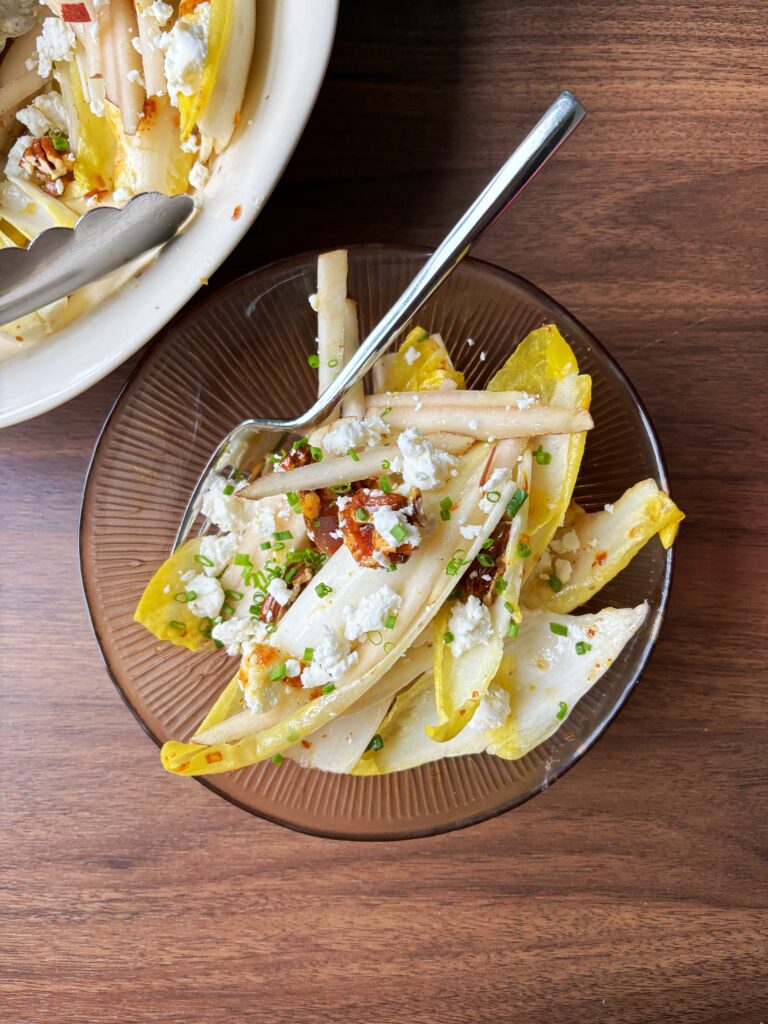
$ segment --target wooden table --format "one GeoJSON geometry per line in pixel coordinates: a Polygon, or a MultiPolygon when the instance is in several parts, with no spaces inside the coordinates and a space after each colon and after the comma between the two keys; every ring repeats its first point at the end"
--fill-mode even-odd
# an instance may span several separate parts
{"type": "Polygon", "coordinates": [[[560,87],[572,87],[590,111],[590,119],[485,241],[479,254],[528,277],[561,300],[611,348],[642,394],[665,445],[675,497],[686,511],[669,616],[649,668],[623,714],[589,756],[550,791],[515,812],[458,834],[400,844],[360,845],[304,837],[249,817],[197,785],[170,777],[107,678],[88,626],[78,578],[76,527],[82,484],[93,442],[130,365],[62,409],[0,434],[2,497],[2,729],[0,1019],[9,1024],[105,1022],[311,1022],[336,1021],[757,1023],[767,1018],[765,971],[765,738],[766,497],[765,412],[767,283],[764,4],[756,0],[697,3],[476,0],[346,0],[327,82],[302,143],[262,218],[210,286],[290,252],[354,241],[435,242],[560,87]]]}

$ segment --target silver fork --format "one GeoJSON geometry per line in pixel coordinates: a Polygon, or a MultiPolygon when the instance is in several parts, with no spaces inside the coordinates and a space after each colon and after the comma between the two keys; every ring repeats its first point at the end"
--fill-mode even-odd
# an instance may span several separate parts
{"type": "Polygon", "coordinates": [[[238,467],[263,457],[277,447],[287,434],[305,434],[326,418],[348,391],[363,378],[377,360],[400,335],[421,307],[468,253],[473,245],[520,193],[586,115],[584,108],[570,92],[562,92],[452,229],[388,312],[374,328],[332,383],[302,416],[287,420],[254,418],[242,421],[221,442],[209,460],[195,487],[184,512],[172,550],[176,550],[187,538],[200,512],[204,495],[212,478],[226,467],[238,467]]]}

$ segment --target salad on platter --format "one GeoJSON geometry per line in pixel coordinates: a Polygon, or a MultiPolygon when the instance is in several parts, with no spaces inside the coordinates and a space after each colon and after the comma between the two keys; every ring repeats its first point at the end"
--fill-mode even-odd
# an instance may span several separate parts
{"type": "MultiPolygon", "coordinates": [[[[135,195],[147,191],[200,194],[207,184],[216,155],[226,147],[238,122],[254,48],[255,0],[83,0],[79,2],[46,1],[32,5],[19,2],[19,16],[0,18],[0,248],[27,245],[49,227],[72,227],[83,213],[98,205],[122,206],[135,195]],[[16,36],[5,41],[3,32],[16,36]]],[[[8,356],[80,316],[126,282],[145,264],[147,257],[11,323],[0,326],[0,358],[8,356]]]]}
{"type": "MultiPolygon", "coordinates": [[[[409,769],[438,759],[485,752],[508,760],[522,757],[559,730],[579,701],[616,660],[648,615],[648,605],[578,612],[654,537],[671,547],[684,515],[652,479],[643,479],[600,511],[586,511],[572,499],[591,419],[591,378],[580,372],[573,352],[554,324],[546,323],[523,338],[484,390],[467,390],[461,367],[453,364],[440,334],[415,326],[396,350],[377,361],[369,390],[354,387],[335,414],[305,437],[289,437],[255,465],[238,465],[212,481],[203,499],[207,531],[184,544],[156,571],[141,599],[134,618],[159,639],[198,652],[216,649],[237,662],[231,679],[193,734],[166,742],[160,755],[165,769],[180,776],[229,772],[268,759],[331,772],[374,775],[409,769]]],[[[357,307],[347,295],[347,252],[340,250],[319,257],[316,294],[308,297],[318,316],[317,346],[308,357],[321,393],[358,346],[357,307]]]]}

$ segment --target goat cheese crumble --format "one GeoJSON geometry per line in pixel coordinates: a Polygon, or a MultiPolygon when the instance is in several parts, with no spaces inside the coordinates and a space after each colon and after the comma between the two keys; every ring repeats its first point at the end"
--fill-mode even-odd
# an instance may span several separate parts
{"type": "Polygon", "coordinates": [[[487,496],[492,492],[498,492],[505,486],[509,479],[511,471],[507,468],[496,468],[491,473],[489,477],[483,485],[482,490],[484,495],[479,502],[479,507],[482,512],[486,514],[490,513],[498,502],[499,498],[494,501],[490,500],[487,496]]]}
{"type": "Polygon", "coordinates": [[[232,532],[239,533],[248,525],[257,513],[258,506],[246,499],[238,498],[235,493],[225,494],[225,489],[232,486],[232,482],[222,477],[215,477],[211,482],[203,498],[201,513],[224,532],[232,532]]]}
{"type": "Polygon", "coordinates": [[[28,129],[32,136],[40,138],[53,129],[68,131],[68,119],[61,95],[57,92],[53,91],[38,96],[27,106],[16,112],[16,119],[28,129]]]}
{"type": "Polygon", "coordinates": [[[381,443],[383,437],[388,435],[390,431],[389,426],[379,414],[372,414],[362,420],[344,419],[339,420],[322,438],[322,447],[328,453],[334,455],[345,455],[350,448],[363,447],[374,447],[381,443]]]}
{"type": "Polygon", "coordinates": [[[268,583],[267,592],[282,608],[290,602],[292,595],[291,591],[283,579],[279,577],[275,577],[268,583]]]}
{"type": "Polygon", "coordinates": [[[178,95],[191,96],[200,89],[208,50],[208,39],[210,23],[210,2],[198,4],[192,15],[180,17],[169,31],[161,35],[158,41],[159,48],[164,51],[164,69],[167,82],[169,99],[173,105],[178,107],[178,95]]]}
{"type": "Polygon", "coordinates": [[[417,428],[411,427],[400,433],[397,444],[403,458],[392,461],[392,469],[401,472],[406,487],[416,487],[423,491],[433,489],[445,483],[450,473],[458,464],[456,458],[433,444],[429,439],[425,438],[417,428]]]}
{"type": "Polygon", "coordinates": [[[329,682],[337,682],[358,659],[358,653],[350,650],[349,644],[339,636],[331,626],[323,625],[323,637],[314,647],[312,661],[302,674],[302,687],[309,687],[321,686],[329,682]]]}
{"type": "Polygon", "coordinates": [[[404,356],[405,360],[408,365],[412,365],[416,361],[417,361],[420,355],[418,349],[414,346],[407,349],[404,356]]]}
{"type": "Polygon", "coordinates": [[[219,576],[235,555],[237,548],[237,538],[229,533],[220,535],[207,535],[202,538],[200,545],[199,554],[203,562],[203,571],[206,576],[219,576]],[[211,561],[212,565],[205,564],[206,561],[211,561]]]}
{"type": "Polygon", "coordinates": [[[449,621],[448,630],[453,636],[450,646],[454,658],[458,658],[466,651],[487,641],[492,636],[492,628],[489,610],[477,597],[471,594],[464,603],[456,601],[452,609],[449,621]]]}
{"type": "Polygon", "coordinates": [[[406,506],[406,510],[397,510],[386,506],[374,508],[372,514],[373,525],[375,530],[386,542],[390,547],[397,547],[402,544],[407,544],[417,548],[421,541],[421,534],[418,528],[409,522],[405,512],[411,506],[406,506]],[[406,532],[400,541],[391,532],[399,526],[406,532]]]}
{"type": "Polygon", "coordinates": [[[258,620],[251,618],[232,618],[213,626],[211,636],[216,640],[224,644],[227,655],[250,654],[255,643],[263,641],[267,635],[265,625],[258,620]]]}
{"type": "Polygon", "coordinates": [[[224,592],[218,579],[200,573],[192,578],[187,585],[188,590],[193,592],[197,595],[188,602],[188,609],[195,615],[201,618],[213,618],[218,615],[225,598],[224,592]]]}
{"type": "Polygon", "coordinates": [[[503,687],[496,683],[491,683],[487,692],[483,697],[468,726],[477,731],[484,732],[498,728],[504,724],[511,711],[509,694],[503,687]]]}
{"type": "Polygon", "coordinates": [[[561,538],[555,538],[551,541],[549,547],[556,553],[560,554],[577,552],[581,546],[578,535],[575,530],[571,529],[564,534],[561,538]]]}
{"type": "Polygon", "coordinates": [[[346,640],[355,641],[369,632],[382,629],[388,616],[397,613],[402,603],[402,599],[389,586],[385,585],[371,594],[363,598],[356,608],[348,605],[343,608],[342,613],[345,625],[344,633],[346,640]]]}
{"type": "MultiPolygon", "coordinates": [[[[50,17],[43,21],[41,34],[37,37],[36,42],[37,74],[44,79],[49,79],[55,61],[68,62],[73,58],[76,44],[75,34],[70,25],[59,18],[50,17]]],[[[35,66],[34,58],[27,62],[27,67],[32,71],[35,66]]]]}

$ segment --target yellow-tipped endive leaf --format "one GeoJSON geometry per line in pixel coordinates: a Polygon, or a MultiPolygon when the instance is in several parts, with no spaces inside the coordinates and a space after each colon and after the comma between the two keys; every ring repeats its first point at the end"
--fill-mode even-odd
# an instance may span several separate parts
{"type": "Polygon", "coordinates": [[[114,135],[106,119],[93,113],[87,100],[78,63],[72,61],[62,73],[62,83],[67,82],[72,105],[77,118],[76,153],[74,172],[75,182],[81,196],[92,190],[113,190],[116,148],[114,135]]]}
{"type": "MultiPolygon", "coordinates": [[[[230,7],[228,27],[228,41],[224,55],[219,62],[219,70],[214,76],[205,108],[197,116],[198,126],[203,137],[213,140],[214,149],[218,153],[227,145],[239,119],[253,55],[255,31],[256,3],[252,0],[225,0],[230,7]]],[[[213,7],[223,0],[213,0],[213,7]]]]}
{"type": "MultiPolygon", "coordinates": [[[[578,550],[549,552],[553,558],[566,560],[572,568],[560,591],[554,592],[549,582],[540,579],[538,571],[530,578],[523,589],[522,602],[530,607],[544,607],[560,612],[568,612],[582,605],[619,573],[654,535],[664,532],[667,539],[676,531],[685,515],[652,479],[646,479],[631,488],[607,511],[588,514],[578,509],[555,535],[555,547],[572,529],[577,534],[578,550]]],[[[552,571],[547,564],[547,573],[552,571]]]]}
{"type": "Polygon", "coordinates": [[[428,336],[427,331],[420,327],[415,327],[407,336],[397,351],[388,361],[383,384],[383,390],[395,391],[439,390],[446,387],[465,389],[464,375],[455,369],[440,335],[428,336]]]}
{"type": "Polygon", "coordinates": [[[430,739],[427,728],[437,717],[432,679],[426,674],[397,698],[395,705],[377,730],[383,741],[382,749],[365,753],[352,774],[372,775],[404,770],[443,758],[488,751],[509,760],[522,757],[555,733],[584,694],[599,680],[640,626],[648,612],[645,604],[633,609],[605,609],[596,615],[566,616],[539,610],[525,615],[516,638],[506,639],[501,665],[491,685],[489,696],[504,711],[504,703],[510,703],[504,724],[484,731],[477,727],[479,712],[460,734],[441,744],[430,739]],[[552,632],[552,622],[568,631],[565,637],[552,632]],[[589,644],[588,650],[576,644],[589,644]]]}
{"type": "MultiPolygon", "coordinates": [[[[181,121],[181,139],[187,139],[194,126],[204,118],[214,97],[218,83],[232,75],[243,81],[236,104],[228,114],[228,138],[234,127],[234,118],[241,102],[245,81],[243,74],[243,60],[240,51],[247,56],[244,67],[246,76],[251,57],[253,42],[253,14],[250,19],[250,30],[246,25],[243,39],[244,24],[242,20],[247,8],[253,11],[253,0],[210,0],[210,18],[206,54],[200,86],[190,95],[178,94],[178,104],[181,121]]],[[[192,22],[200,16],[197,9],[193,8],[190,12],[181,14],[179,20],[192,22]]]]}
{"type": "MultiPolygon", "coordinates": [[[[580,375],[574,354],[555,326],[550,324],[531,332],[520,344],[506,363],[490,382],[488,390],[519,390],[540,396],[547,405],[589,408],[591,397],[591,378],[587,375],[580,375]]],[[[569,435],[552,435],[540,439],[545,461],[534,461],[532,467],[528,519],[528,538],[532,553],[526,564],[524,576],[528,576],[565,516],[572,495],[583,454],[586,437],[586,433],[574,433],[569,435]]]]}
{"type": "MultiPolygon", "coordinates": [[[[375,685],[430,622],[462,574],[456,551],[462,550],[461,558],[471,562],[482,545],[479,538],[465,549],[458,525],[466,522],[490,533],[504,510],[500,501],[487,514],[478,507],[479,483],[489,453],[486,446],[478,445],[462,458],[451,485],[457,507],[451,520],[424,538],[412,556],[384,581],[402,598],[396,622],[386,646],[370,636],[357,647],[358,658],[329,694],[324,694],[288,715],[277,725],[254,732],[254,716],[245,711],[226,723],[227,740],[208,744],[166,744],[161,753],[163,766],[175,774],[194,775],[227,771],[267,759],[286,750],[351,707],[375,685]]],[[[314,586],[306,588],[289,609],[272,638],[274,644],[295,657],[301,658],[305,646],[320,638],[325,624],[338,629],[342,622],[345,603],[358,603],[361,594],[382,586],[380,570],[361,568],[352,558],[345,546],[332,556],[314,580],[335,588],[331,593],[319,599],[314,586]],[[370,573],[379,577],[371,583],[370,573]]],[[[425,494],[425,512],[432,515],[438,507],[439,492],[425,494]]]]}
{"type": "Polygon", "coordinates": [[[0,220],[5,220],[14,230],[27,239],[32,240],[41,232],[52,227],[73,227],[79,217],[63,203],[54,197],[49,195],[32,183],[20,178],[11,177],[6,181],[0,184],[0,220]]]}
{"type": "Polygon", "coordinates": [[[112,129],[116,143],[115,168],[115,188],[126,189],[135,194],[146,191],[157,191],[169,195],[187,192],[189,174],[195,155],[180,149],[179,116],[165,95],[146,99],[143,115],[134,134],[129,136],[123,131],[119,113],[112,104],[106,103],[106,116],[112,129]]]}
{"type": "Polygon", "coordinates": [[[202,571],[202,566],[196,559],[199,553],[201,538],[194,538],[183,545],[168,559],[158,569],[147,586],[134,615],[134,620],[140,623],[159,639],[169,641],[175,645],[194,650],[212,642],[204,632],[209,630],[211,623],[196,616],[189,610],[188,603],[176,600],[176,595],[186,593],[187,585],[182,577],[190,571],[197,573],[202,571]]]}
{"type": "Polygon", "coordinates": [[[442,742],[452,739],[468,725],[497,671],[502,657],[504,641],[513,617],[517,626],[521,618],[518,603],[525,560],[518,551],[518,544],[526,529],[528,504],[526,498],[532,458],[528,451],[517,469],[511,498],[514,515],[504,556],[505,570],[498,588],[494,587],[489,612],[492,634],[486,642],[472,647],[455,658],[451,644],[446,642],[454,602],[447,602],[436,617],[433,627],[435,698],[439,725],[426,727],[431,739],[442,742]]]}

